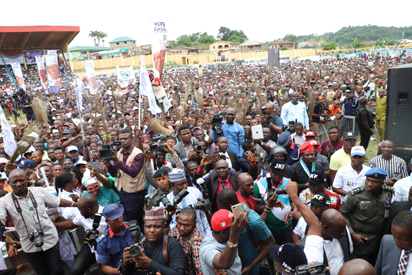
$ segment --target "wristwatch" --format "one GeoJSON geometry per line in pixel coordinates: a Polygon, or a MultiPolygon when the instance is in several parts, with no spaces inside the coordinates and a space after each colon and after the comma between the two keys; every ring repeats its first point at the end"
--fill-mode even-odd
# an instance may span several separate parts
{"type": "Polygon", "coordinates": [[[17,240],[15,240],[13,244],[13,247],[17,248],[17,240]]]}
{"type": "Polygon", "coordinates": [[[229,248],[234,248],[238,246],[238,243],[235,244],[229,241],[228,240],[227,244],[229,248]]]}

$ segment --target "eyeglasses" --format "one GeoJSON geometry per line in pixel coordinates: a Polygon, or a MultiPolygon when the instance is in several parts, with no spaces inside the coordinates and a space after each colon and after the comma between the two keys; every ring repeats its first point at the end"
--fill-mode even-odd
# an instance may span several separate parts
{"type": "Polygon", "coordinates": [[[345,139],[346,142],[356,142],[356,139],[345,139]]]}
{"type": "Polygon", "coordinates": [[[99,184],[97,184],[93,186],[87,188],[87,191],[90,192],[94,190],[96,190],[100,188],[99,184]]]}

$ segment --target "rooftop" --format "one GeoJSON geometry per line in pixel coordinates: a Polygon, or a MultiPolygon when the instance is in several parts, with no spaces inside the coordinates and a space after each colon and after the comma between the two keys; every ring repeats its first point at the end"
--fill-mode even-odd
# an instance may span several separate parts
{"type": "Polygon", "coordinates": [[[75,47],[70,47],[69,50],[71,52],[83,51],[96,52],[108,50],[110,50],[110,48],[109,47],[99,46],[101,47],[95,46],[73,46],[75,47]]]}
{"type": "Polygon", "coordinates": [[[270,45],[279,44],[283,44],[288,43],[286,44],[295,43],[294,41],[279,41],[277,42],[270,43],[270,45]]]}
{"type": "Polygon", "coordinates": [[[248,46],[257,45],[261,45],[264,43],[254,40],[249,40],[239,45],[240,46],[248,46]]]}
{"type": "Polygon", "coordinates": [[[239,45],[240,43],[229,41],[216,41],[210,44],[220,43],[224,43],[235,44],[239,45]]]}
{"type": "Polygon", "coordinates": [[[127,36],[121,36],[123,37],[118,37],[108,43],[126,42],[124,41],[137,41],[127,36]]]}

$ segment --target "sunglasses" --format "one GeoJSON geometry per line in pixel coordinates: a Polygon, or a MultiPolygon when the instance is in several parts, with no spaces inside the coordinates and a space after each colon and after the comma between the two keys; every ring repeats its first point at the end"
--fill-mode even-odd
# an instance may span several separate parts
{"type": "Polygon", "coordinates": [[[356,139],[345,139],[346,142],[356,142],[356,139]]]}
{"type": "Polygon", "coordinates": [[[96,190],[100,188],[99,184],[97,184],[93,186],[87,188],[87,191],[90,192],[94,190],[96,190]]]}

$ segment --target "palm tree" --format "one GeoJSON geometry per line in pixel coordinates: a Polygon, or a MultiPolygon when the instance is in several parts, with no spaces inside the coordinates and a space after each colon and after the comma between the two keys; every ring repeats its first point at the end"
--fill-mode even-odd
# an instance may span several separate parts
{"type": "Polygon", "coordinates": [[[108,36],[107,35],[107,34],[101,31],[90,31],[88,36],[93,38],[95,46],[100,46],[100,41],[108,36]]]}
{"type": "Polygon", "coordinates": [[[96,40],[98,32],[99,31],[90,31],[88,37],[89,37],[93,38],[95,46],[97,46],[96,40]]]}

